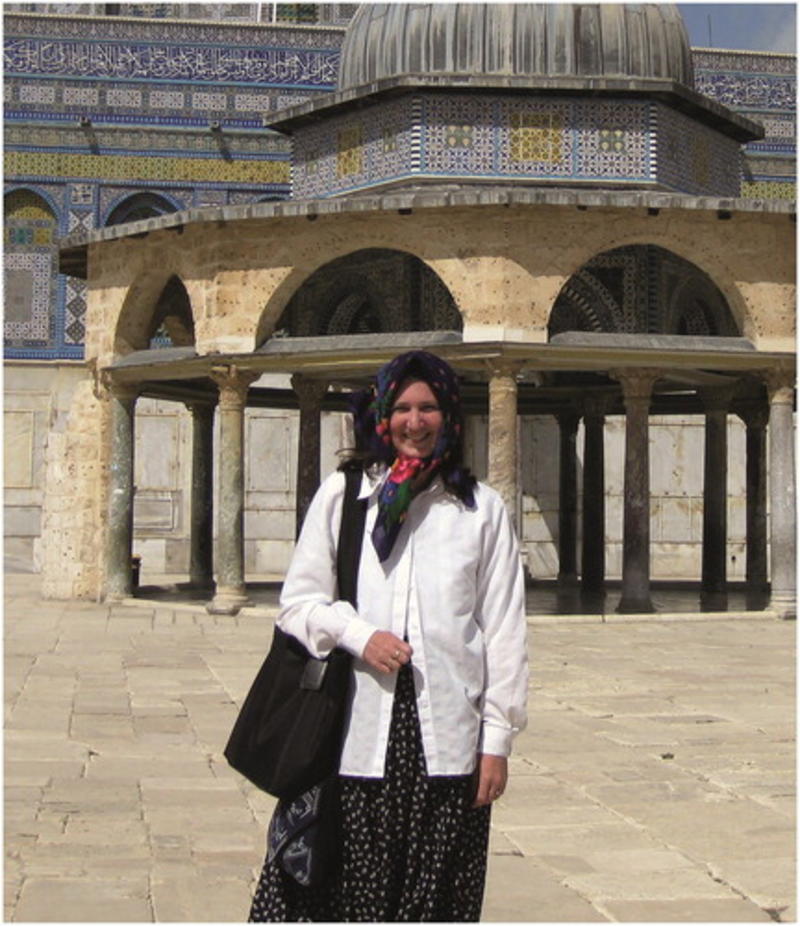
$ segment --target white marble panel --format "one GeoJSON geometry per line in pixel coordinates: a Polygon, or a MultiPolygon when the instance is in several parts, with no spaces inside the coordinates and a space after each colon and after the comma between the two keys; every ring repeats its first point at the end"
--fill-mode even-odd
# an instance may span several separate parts
{"type": "Polygon", "coordinates": [[[13,411],[5,410],[3,418],[4,484],[6,488],[30,488],[33,484],[33,462],[34,416],[33,411],[13,411]]]}
{"type": "Polygon", "coordinates": [[[179,419],[175,412],[171,414],[137,414],[135,426],[135,483],[139,491],[179,489],[179,462],[178,453],[179,431],[179,419]]]}
{"type": "Polygon", "coordinates": [[[245,465],[245,486],[248,491],[266,491],[293,492],[295,487],[297,432],[297,413],[262,410],[257,410],[247,414],[245,429],[246,460],[245,465]]]}

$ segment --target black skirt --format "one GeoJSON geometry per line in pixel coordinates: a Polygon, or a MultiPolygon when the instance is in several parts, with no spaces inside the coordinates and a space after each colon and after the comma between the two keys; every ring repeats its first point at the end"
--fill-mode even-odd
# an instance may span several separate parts
{"type": "Polygon", "coordinates": [[[393,708],[384,779],[341,776],[342,853],[339,869],[328,885],[320,888],[301,887],[274,862],[264,864],[250,913],[250,922],[343,922],[467,922],[479,920],[484,891],[490,815],[490,807],[472,808],[474,776],[428,776],[422,747],[411,667],[405,666],[399,673],[393,708]]]}

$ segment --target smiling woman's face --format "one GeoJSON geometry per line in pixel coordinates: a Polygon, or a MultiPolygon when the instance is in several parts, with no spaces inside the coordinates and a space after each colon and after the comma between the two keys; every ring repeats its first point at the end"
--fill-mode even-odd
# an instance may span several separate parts
{"type": "Polygon", "coordinates": [[[393,444],[398,453],[411,457],[426,458],[432,453],[443,424],[443,415],[438,402],[430,387],[425,381],[408,379],[402,382],[390,414],[390,433],[393,444]]]}

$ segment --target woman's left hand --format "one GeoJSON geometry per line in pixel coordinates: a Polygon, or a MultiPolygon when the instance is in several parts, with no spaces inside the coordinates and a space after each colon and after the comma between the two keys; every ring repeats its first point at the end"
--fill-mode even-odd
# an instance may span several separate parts
{"type": "Polygon", "coordinates": [[[490,804],[503,794],[507,783],[508,773],[508,761],[506,757],[487,754],[479,754],[478,761],[478,784],[477,791],[473,806],[478,807],[490,804]]]}

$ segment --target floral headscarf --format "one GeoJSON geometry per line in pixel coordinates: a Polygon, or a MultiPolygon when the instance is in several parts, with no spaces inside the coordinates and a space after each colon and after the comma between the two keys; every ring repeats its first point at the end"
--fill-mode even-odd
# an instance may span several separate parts
{"type": "Polygon", "coordinates": [[[369,394],[362,394],[353,405],[358,443],[375,458],[384,461],[391,469],[378,498],[378,514],[371,539],[381,561],[388,559],[414,496],[430,483],[431,478],[444,467],[443,477],[447,485],[469,505],[475,505],[472,490],[474,482],[464,467],[447,465],[461,442],[462,422],[459,385],[454,372],[445,361],[425,351],[415,350],[400,355],[379,370],[373,391],[369,394]],[[425,381],[436,397],[443,417],[442,427],[430,456],[423,459],[398,454],[392,442],[389,423],[400,385],[409,378],[425,381]]]}

